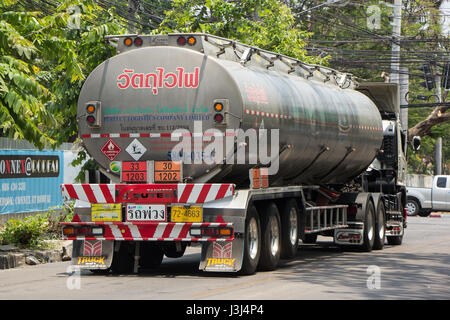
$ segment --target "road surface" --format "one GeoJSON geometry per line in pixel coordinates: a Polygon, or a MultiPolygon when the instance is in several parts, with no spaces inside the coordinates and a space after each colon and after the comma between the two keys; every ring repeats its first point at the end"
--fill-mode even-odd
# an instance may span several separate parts
{"type": "Polygon", "coordinates": [[[302,245],[295,259],[291,261],[284,261],[276,271],[268,272],[260,272],[251,276],[239,276],[232,274],[205,273],[198,271],[198,263],[200,255],[199,247],[190,247],[182,259],[165,259],[160,269],[135,275],[96,275],[84,270],[81,275],[70,272],[70,263],[66,262],[24,267],[0,271],[0,299],[128,299],[132,300],[153,299],[163,300],[178,299],[236,300],[311,299],[450,299],[450,219],[436,218],[409,217],[403,246],[394,246],[386,245],[384,250],[367,253],[343,250],[333,245],[328,238],[319,237],[320,246],[314,245],[302,245]]]}

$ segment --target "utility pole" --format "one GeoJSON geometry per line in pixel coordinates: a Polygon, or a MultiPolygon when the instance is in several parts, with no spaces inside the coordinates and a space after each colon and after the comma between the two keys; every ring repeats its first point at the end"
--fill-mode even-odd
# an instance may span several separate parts
{"type": "MultiPolygon", "coordinates": [[[[390,82],[399,84],[399,92],[400,96],[401,104],[407,104],[405,100],[405,96],[408,91],[408,80],[403,77],[400,77],[400,73],[405,73],[400,71],[400,46],[399,44],[401,32],[402,8],[402,0],[394,0],[393,10],[394,12],[393,23],[392,44],[391,67],[391,73],[390,82]]],[[[400,112],[400,118],[401,124],[403,129],[408,129],[408,122],[407,117],[408,113],[407,109],[400,112]]]]}
{"type": "MultiPolygon", "coordinates": [[[[403,105],[408,104],[408,101],[406,99],[406,94],[408,93],[409,89],[409,68],[407,67],[400,67],[399,83],[400,99],[400,104],[403,105]]],[[[408,108],[403,108],[401,109],[400,110],[400,120],[402,127],[404,130],[408,130],[408,108]]]]}
{"type": "Polygon", "coordinates": [[[436,151],[435,149],[436,154],[435,163],[435,174],[437,175],[441,175],[442,173],[442,137],[438,137],[436,141],[436,147],[435,145],[436,151]]]}

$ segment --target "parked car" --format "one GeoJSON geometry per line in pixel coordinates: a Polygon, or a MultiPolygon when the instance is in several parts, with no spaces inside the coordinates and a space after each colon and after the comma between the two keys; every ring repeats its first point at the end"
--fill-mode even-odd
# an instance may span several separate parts
{"type": "Polygon", "coordinates": [[[406,207],[408,215],[418,215],[426,217],[433,211],[450,211],[450,175],[438,175],[433,178],[432,188],[412,187],[407,187],[407,202],[406,207]]]}

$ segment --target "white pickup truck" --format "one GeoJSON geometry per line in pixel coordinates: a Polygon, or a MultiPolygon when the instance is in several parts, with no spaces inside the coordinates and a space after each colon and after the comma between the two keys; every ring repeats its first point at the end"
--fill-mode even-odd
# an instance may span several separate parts
{"type": "Polygon", "coordinates": [[[433,177],[432,187],[430,188],[407,187],[407,203],[406,207],[408,215],[414,215],[418,214],[425,217],[434,211],[450,211],[450,175],[437,175],[433,177]]]}

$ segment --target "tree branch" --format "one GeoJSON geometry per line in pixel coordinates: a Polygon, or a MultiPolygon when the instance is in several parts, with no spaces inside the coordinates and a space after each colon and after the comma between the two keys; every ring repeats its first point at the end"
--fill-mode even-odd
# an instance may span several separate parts
{"type": "Polygon", "coordinates": [[[414,136],[418,136],[422,137],[428,135],[430,132],[432,127],[445,122],[450,121],[450,111],[448,111],[450,108],[450,104],[442,106],[440,106],[434,109],[428,117],[424,120],[418,123],[413,127],[408,130],[408,140],[411,141],[414,136]]]}

